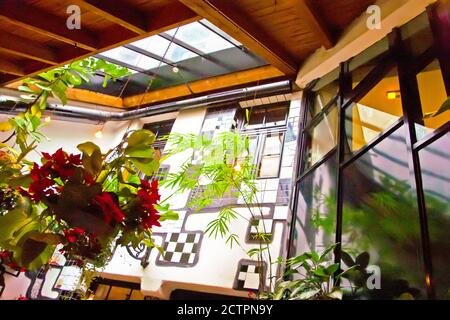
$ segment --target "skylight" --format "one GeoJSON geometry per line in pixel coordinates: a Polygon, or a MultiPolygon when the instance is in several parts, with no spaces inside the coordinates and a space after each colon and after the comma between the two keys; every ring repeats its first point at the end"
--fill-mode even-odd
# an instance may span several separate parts
{"type": "Polygon", "coordinates": [[[158,35],[156,35],[131,43],[131,45],[135,46],[142,49],[154,54],[160,57],[165,57],[165,59],[175,62],[177,62],[191,58],[197,56],[195,53],[188,50],[179,46],[174,43],[171,44],[170,41],[165,39],[158,35]]]}
{"type": "Polygon", "coordinates": [[[135,67],[137,71],[144,70],[148,70],[156,68],[160,65],[164,65],[166,64],[157,60],[123,47],[120,47],[104,52],[100,55],[112,59],[124,64],[135,67]]]}
{"type": "Polygon", "coordinates": [[[196,22],[179,27],[178,32],[176,28],[169,31],[165,33],[173,36],[176,32],[175,38],[182,41],[191,46],[202,52],[207,54],[218,51],[234,47],[233,43],[226,40],[200,23],[196,22]]]}

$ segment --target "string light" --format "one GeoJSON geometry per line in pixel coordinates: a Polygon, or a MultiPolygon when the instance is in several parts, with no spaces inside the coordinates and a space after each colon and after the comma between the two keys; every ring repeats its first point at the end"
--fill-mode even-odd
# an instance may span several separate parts
{"type": "Polygon", "coordinates": [[[179,68],[176,66],[175,65],[172,69],[172,70],[174,73],[178,73],[179,72],[179,68]]]}
{"type": "Polygon", "coordinates": [[[96,138],[101,139],[103,136],[102,130],[97,130],[99,131],[96,131],[94,135],[96,138]]]}
{"type": "Polygon", "coordinates": [[[238,172],[242,170],[240,169],[242,169],[240,164],[239,163],[235,165],[233,169],[238,172]]]}
{"type": "Polygon", "coordinates": [[[50,123],[52,119],[50,118],[52,117],[48,116],[44,118],[44,120],[46,123],[50,123]]]}

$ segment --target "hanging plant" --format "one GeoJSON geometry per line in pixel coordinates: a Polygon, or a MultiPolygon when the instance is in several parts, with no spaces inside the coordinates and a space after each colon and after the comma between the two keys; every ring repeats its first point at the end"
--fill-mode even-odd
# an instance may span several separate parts
{"type": "Polygon", "coordinates": [[[64,105],[67,101],[66,89],[88,81],[96,71],[103,71],[107,78],[113,79],[129,74],[126,69],[92,58],[41,74],[35,79],[27,79],[20,89],[29,93],[27,111],[1,124],[0,130],[13,132],[0,146],[0,245],[3,257],[7,257],[10,264],[18,268],[35,269],[47,263],[58,245],[67,258],[77,260],[82,267],[90,264],[99,268],[104,267],[113,253],[113,244],[138,246],[142,242],[151,247],[155,247],[152,237],[152,226],[159,226],[164,219],[178,219],[177,214],[169,210],[168,206],[161,205],[157,181],[139,180],[139,171],[150,177],[159,167],[161,153],[152,147],[156,135],[147,130],[137,130],[128,133],[120,144],[105,154],[92,141],[78,145],[79,154],[69,154],[61,149],[52,154],[43,152],[40,163],[27,161],[26,157],[44,137],[39,131],[42,126],[40,120],[49,96],[57,97],[64,105]],[[15,136],[15,143],[12,147],[6,144],[15,136]]]}

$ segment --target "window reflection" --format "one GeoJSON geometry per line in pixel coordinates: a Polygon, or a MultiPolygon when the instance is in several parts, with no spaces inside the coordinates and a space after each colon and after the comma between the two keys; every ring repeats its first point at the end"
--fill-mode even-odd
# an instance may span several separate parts
{"type": "Polygon", "coordinates": [[[448,274],[448,267],[450,264],[450,258],[448,254],[450,251],[450,239],[448,233],[450,229],[450,170],[450,152],[448,147],[450,144],[450,133],[447,134],[429,146],[420,151],[420,158],[424,191],[426,203],[429,235],[431,244],[431,249],[433,269],[433,279],[437,298],[442,299],[449,299],[448,293],[450,289],[450,278],[448,274]]]}
{"type": "Polygon", "coordinates": [[[335,242],[336,199],[335,195],[336,185],[336,177],[337,171],[336,167],[337,159],[335,154],[323,164],[310,173],[300,182],[296,216],[295,219],[295,230],[293,242],[293,255],[297,255],[313,250],[320,252],[335,242]]]}
{"type": "Polygon", "coordinates": [[[416,132],[419,139],[436,129],[450,120],[450,116],[448,112],[436,116],[432,116],[442,105],[447,98],[447,95],[443,78],[438,60],[434,60],[433,62],[420,72],[417,76],[417,80],[422,108],[422,112],[425,118],[423,123],[416,125],[416,132]]]}
{"type": "Polygon", "coordinates": [[[305,132],[305,149],[303,169],[306,170],[319,161],[337,145],[337,134],[338,112],[336,105],[326,114],[322,115],[318,123],[310,129],[305,132]]]}
{"type": "Polygon", "coordinates": [[[354,152],[359,150],[372,141],[399,119],[403,115],[401,97],[399,96],[392,97],[387,94],[390,92],[399,92],[400,86],[396,67],[389,73],[357,103],[346,109],[345,113],[346,123],[346,133],[348,146],[350,151],[354,152]]]}
{"type": "Polygon", "coordinates": [[[404,293],[412,294],[416,298],[424,298],[423,286],[424,280],[421,274],[422,268],[422,262],[420,256],[420,233],[418,209],[409,182],[408,156],[404,137],[406,133],[403,127],[374,147],[350,166],[345,169],[343,178],[345,182],[343,190],[344,199],[342,249],[356,256],[366,251],[370,257],[369,264],[379,267],[381,272],[381,289],[375,290],[365,290],[362,297],[377,299],[390,299],[397,298],[404,293]]]}
{"type": "Polygon", "coordinates": [[[260,167],[259,172],[259,177],[262,178],[278,177],[281,158],[282,147],[283,143],[284,133],[269,133],[266,137],[261,159],[260,167]]]}
{"type": "Polygon", "coordinates": [[[315,94],[314,102],[311,109],[309,111],[311,119],[318,114],[325,109],[325,108],[338,93],[339,89],[339,68],[333,71],[320,79],[317,83],[312,89],[315,94]]]}

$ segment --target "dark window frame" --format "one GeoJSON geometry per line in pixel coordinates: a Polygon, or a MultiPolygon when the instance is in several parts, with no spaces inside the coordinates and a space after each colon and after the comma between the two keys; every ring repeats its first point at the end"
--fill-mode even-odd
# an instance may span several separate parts
{"type": "MultiPolygon", "coordinates": [[[[430,300],[435,298],[431,252],[427,221],[427,215],[422,182],[420,162],[418,152],[443,136],[450,131],[450,121],[418,141],[414,125],[423,119],[421,103],[418,88],[416,75],[435,59],[439,61],[447,95],[450,96],[450,49],[444,36],[450,32],[450,22],[438,18],[440,14],[450,15],[450,8],[438,2],[429,6],[426,10],[434,38],[433,45],[419,56],[414,58],[405,46],[401,37],[400,27],[393,30],[387,37],[389,44],[389,53],[366,76],[353,90],[352,85],[352,77],[349,71],[349,61],[341,63],[339,79],[339,92],[320,113],[309,119],[308,113],[314,102],[315,95],[312,89],[318,80],[314,81],[305,89],[302,103],[301,128],[298,140],[298,156],[296,160],[296,168],[297,176],[294,188],[294,200],[291,206],[293,214],[289,239],[288,258],[295,255],[291,248],[295,230],[295,217],[299,197],[300,183],[337,152],[338,168],[336,190],[337,207],[336,218],[336,243],[340,243],[342,236],[343,190],[343,170],[381,142],[402,126],[405,126],[407,132],[405,140],[408,151],[408,165],[411,172],[409,182],[417,197],[418,211],[421,229],[420,231],[424,272],[423,280],[427,289],[427,295],[430,300]],[[367,94],[391,69],[397,67],[401,91],[403,117],[387,128],[375,139],[356,152],[351,153],[350,157],[345,157],[345,110],[367,94]],[[311,167],[303,171],[303,160],[305,156],[305,132],[327,112],[334,99],[338,102],[338,145],[311,167]]],[[[341,262],[341,249],[338,244],[334,251],[336,264],[341,262]]]]}

